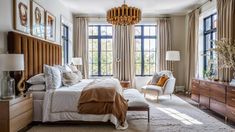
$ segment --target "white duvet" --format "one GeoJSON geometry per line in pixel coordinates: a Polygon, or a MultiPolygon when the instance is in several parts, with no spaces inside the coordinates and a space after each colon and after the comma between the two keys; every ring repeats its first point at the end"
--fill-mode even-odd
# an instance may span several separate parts
{"type": "MultiPolygon", "coordinates": [[[[79,83],[75,85],[67,87],[63,87],[53,90],[49,90],[45,93],[43,107],[43,122],[67,121],[100,121],[107,122],[109,119],[116,127],[116,129],[125,129],[129,126],[128,125],[125,121],[125,123],[124,127],[120,126],[120,125],[116,117],[111,114],[100,115],[84,114],[79,114],[77,111],[78,100],[79,100],[82,90],[89,84],[96,80],[83,79],[80,83],[79,83]]],[[[111,79],[106,79],[99,84],[101,86],[107,87],[111,86],[115,86],[117,92],[122,93],[122,89],[117,79],[111,79]]]]}

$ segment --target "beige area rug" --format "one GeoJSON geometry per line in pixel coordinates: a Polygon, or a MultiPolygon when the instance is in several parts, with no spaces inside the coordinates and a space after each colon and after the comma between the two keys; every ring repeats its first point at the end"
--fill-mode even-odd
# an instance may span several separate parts
{"type": "MultiPolygon", "coordinates": [[[[128,117],[127,115],[128,120],[129,128],[122,132],[235,132],[235,130],[229,126],[209,115],[197,108],[184,101],[177,96],[173,96],[171,101],[169,96],[161,96],[159,103],[156,103],[156,100],[150,96],[147,96],[149,105],[150,103],[150,123],[147,122],[147,112],[128,112],[128,117]]],[[[41,124],[32,127],[28,132],[54,132],[52,131],[59,132],[115,132],[119,130],[115,130],[114,126],[110,125],[62,125],[64,124],[56,125],[45,125],[41,124]]]]}

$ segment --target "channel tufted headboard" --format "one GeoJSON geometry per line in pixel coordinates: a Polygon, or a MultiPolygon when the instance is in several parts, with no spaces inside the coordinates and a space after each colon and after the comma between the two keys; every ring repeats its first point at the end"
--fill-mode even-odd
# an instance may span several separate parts
{"type": "MultiPolygon", "coordinates": [[[[27,35],[15,32],[8,32],[8,51],[11,55],[11,53],[20,54],[24,54],[24,61],[25,67],[24,74],[25,80],[35,75],[43,72],[43,66],[44,64],[51,65],[61,65],[62,61],[62,56],[61,45],[46,41],[27,35]]],[[[16,80],[16,84],[19,81],[21,76],[21,72],[15,72],[11,74],[16,80]]]]}

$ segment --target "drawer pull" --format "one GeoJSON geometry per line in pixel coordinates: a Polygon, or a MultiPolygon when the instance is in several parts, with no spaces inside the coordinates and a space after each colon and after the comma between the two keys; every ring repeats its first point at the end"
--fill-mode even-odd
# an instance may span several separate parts
{"type": "Polygon", "coordinates": [[[234,97],[233,99],[232,97],[232,101],[235,101],[234,97]]]}

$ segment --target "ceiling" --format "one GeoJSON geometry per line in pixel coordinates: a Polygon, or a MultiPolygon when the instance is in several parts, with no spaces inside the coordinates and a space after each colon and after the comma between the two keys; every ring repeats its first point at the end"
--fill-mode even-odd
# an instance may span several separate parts
{"type": "MultiPolygon", "coordinates": [[[[153,16],[170,14],[179,15],[184,14],[198,6],[208,0],[126,0],[126,2],[129,6],[133,6],[137,7],[141,9],[144,16],[153,16]]],[[[97,15],[105,15],[107,10],[113,7],[122,5],[123,4],[123,0],[60,0],[64,6],[65,5],[68,8],[75,14],[86,15],[90,16],[97,15]]]]}

